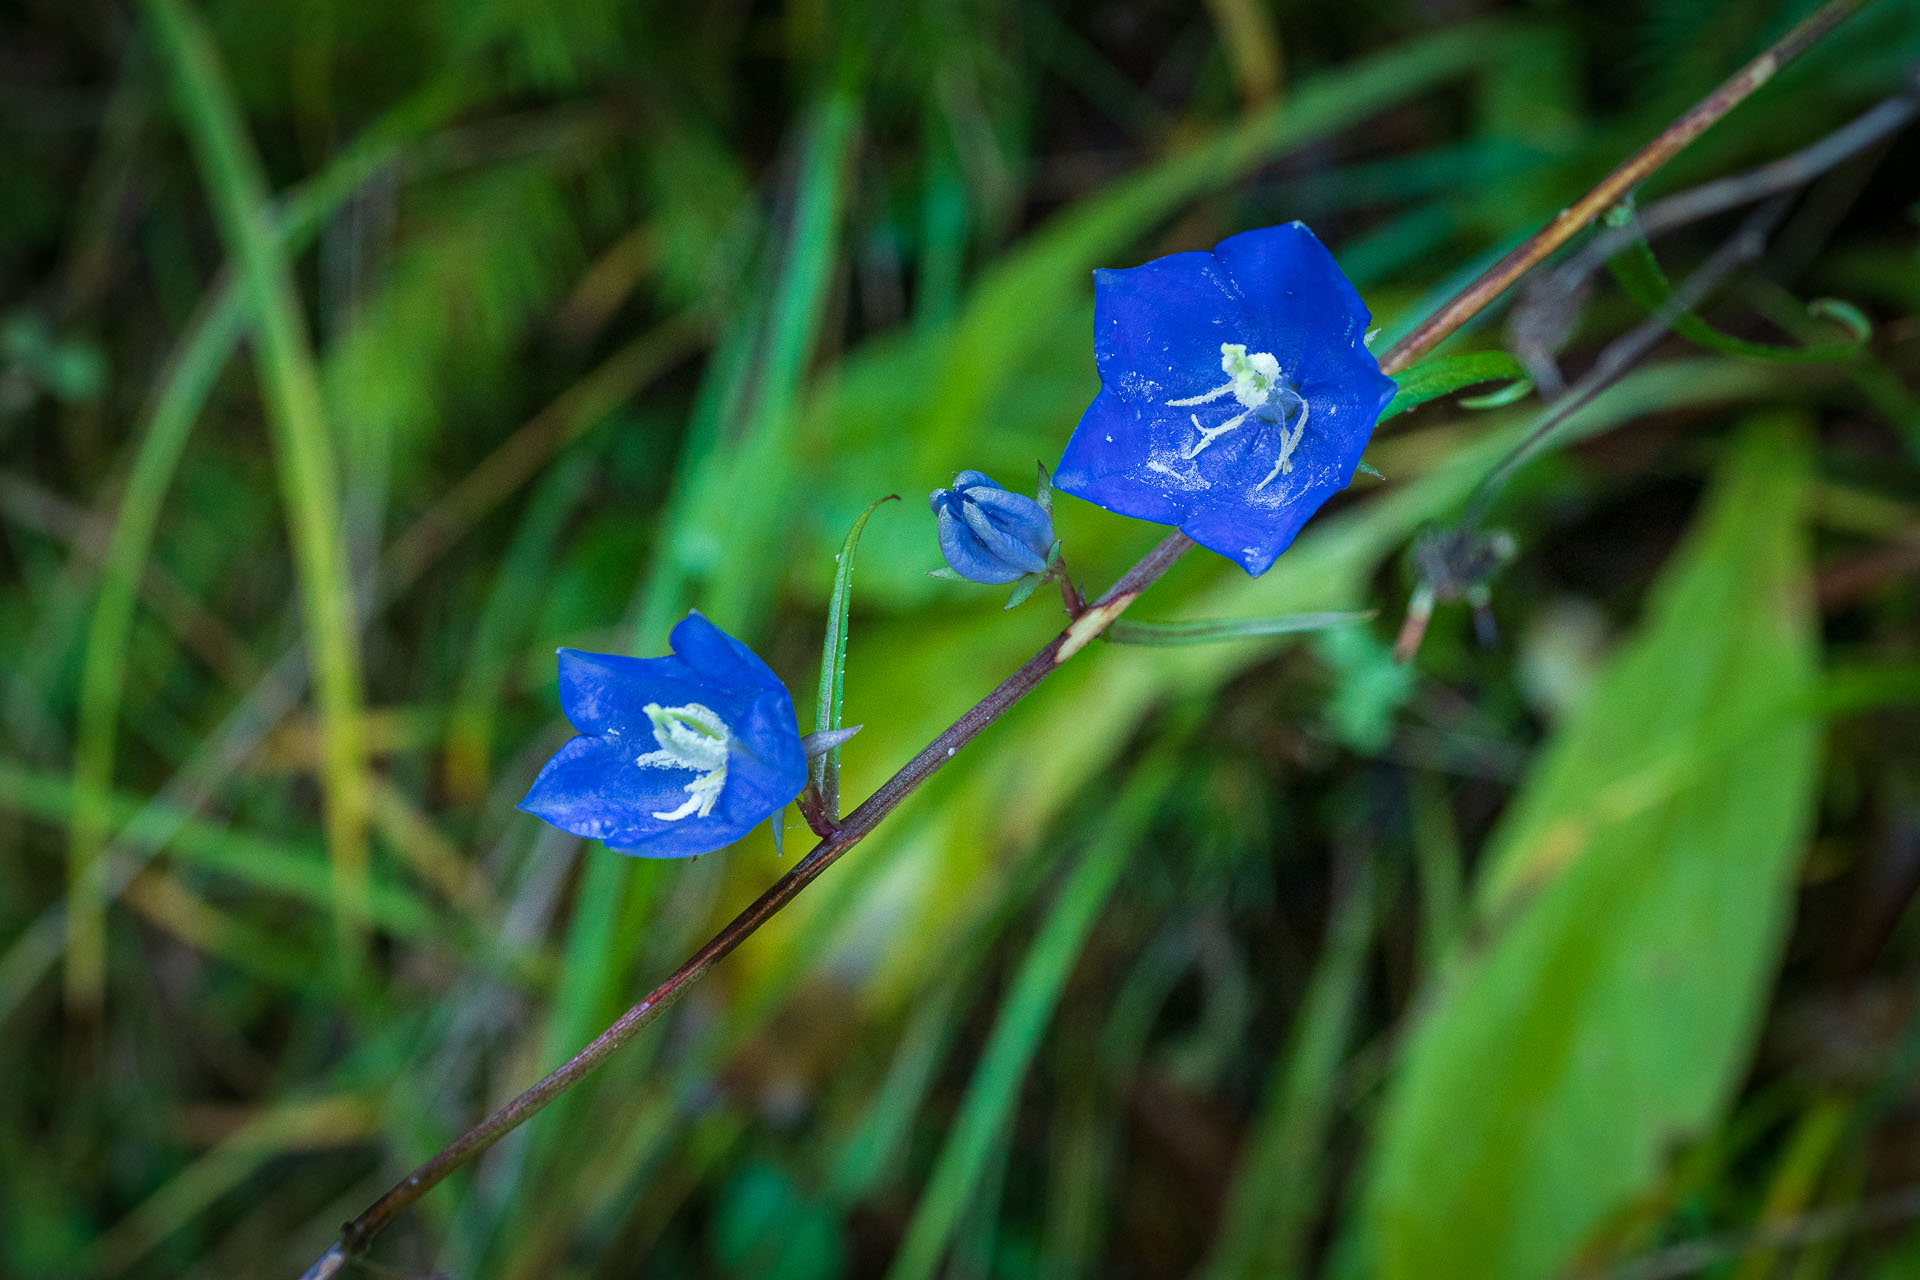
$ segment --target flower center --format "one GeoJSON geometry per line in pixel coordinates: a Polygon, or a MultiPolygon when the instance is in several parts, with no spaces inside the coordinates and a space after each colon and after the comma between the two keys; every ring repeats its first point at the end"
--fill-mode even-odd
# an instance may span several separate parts
{"type": "Polygon", "coordinates": [[[658,749],[637,757],[634,763],[641,768],[688,769],[700,775],[684,788],[690,798],[676,810],[653,813],[654,818],[675,822],[689,816],[708,817],[725,786],[731,735],[724,721],[711,709],[697,702],[665,708],[650,702],[643,709],[650,719],[658,749]]]}
{"type": "Polygon", "coordinates": [[[1189,414],[1199,438],[1182,453],[1185,459],[1194,459],[1219,437],[1240,428],[1250,417],[1279,428],[1279,454],[1273,468],[1255,488],[1262,489],[1280,474],[1291,472],[1291,458],[1303,436],[1308,417],[1308,403],[1285,378],[1276,357],[1270,352],[1249,353],[1245,344],[1223,343],[1221,366],[1229,381],[1201,395],[1167,402],[1170,407],[1191,407],[1209,404],[1231,394],[1243,411],[1213,428],[1202,425],[1198,414],[1189,414]]]}

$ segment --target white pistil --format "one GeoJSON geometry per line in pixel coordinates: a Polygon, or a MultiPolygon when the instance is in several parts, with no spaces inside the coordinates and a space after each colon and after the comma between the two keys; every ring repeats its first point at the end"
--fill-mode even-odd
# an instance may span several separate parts
{"type": "Polygon", "coordinates": [[[1279,428],[1279,455],[1274,467],[1255,489],[1263,489],[1280,474],[1292,472],[1291,459],[1303,436],[1308,416],[1308,402],[1286,381],[1276,357],[1267,351],[1249,354],[1244,344],[1223,343],[1221,366],[1229,381],[1200,395],[1166,402],[1171,407],[1191,407],[1208,404],[1230,394],[1244,407],[1242,413],[1211,429],[1201,424],[1197,413],[1189,416],[1200,437],[1182,452],[1183,459],[1194,459],[1218,438],[1243,426],[1250,416],[1279,428]],[[1290,429],[1287,416],[1296,410],[1290,429]]]}
{"type": "Polygon", "coordinates": [[[678,821],[689,816],[708,817],[725,786],[731,735],[724,721],[712,710],[699,702],[665,708],[651,702],[643,708],[652,723],[658,749],[636,757],[635,764],[642,768],[689,769],[700,775],[684,788],[690,798],[676,810],[656,812],[651,816],[664,821],[678,821]]]}

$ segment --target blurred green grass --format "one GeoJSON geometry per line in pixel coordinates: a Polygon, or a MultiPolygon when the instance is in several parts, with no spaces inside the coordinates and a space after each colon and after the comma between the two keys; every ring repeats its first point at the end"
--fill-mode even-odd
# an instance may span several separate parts
{"type": "MultiPolygon", "coordinates": [[[[152,4],[23,2],[1,18],[0,629],[0,1020],[0,1273],[25,1276],[296,1274],[385,1185],[588,1037],[783,868],[765,837],[687,864],[621,860],[511,810],[555,745],[554,647],[653,652],[689,606],[751,640],[806,701],[845,529],[885,492],[860,549],[845,688],[844,794],[855,801],[1050,634],[1058,616],[924,577],[937,555],[919,494],[974,466],[1012,483],[1055,456],[1092,390],[1090,272],[1298,216],[1334,246],[1390,340],[1811,6],[1651,0],[1618,11],[1559,4],[826,4],[152,4]]],[[[1486,652],[1443,610],[1410,677],[1386,657],[1411,537],[1454,512],[1532,413],[1419,409],[1369,452],[1388,480],[1362,482],[1262,580],[1189,556],[1142,611],[1179,618],[1378,608],[1372,631],[1176,650],[1098,646],[1064,669],[593,1081],[424,1202],[375,1252],[408,1275],[1606,1275],[1670,1242],[1836,1211],[1830,1240],[1706,1264],[1740,1276],[1906,1275],[1920,1235],[1876,1208],[1913,1185],[1915,736],[1916,311],[1915,140],[1905,136],[1817,182],[1712,320],[1743,337],[1794,336],[1798,296],[1841,295],[1877,322],[1865,356],[1788,371],[1668,345],[1568,425],[1575,447],[1524,470],[1497,512],[1523,548],[1495,596],[1505,643],[1486,652]],[[1755,708],[1780,716],[1791,749],[1752,742],[1755,708]],[[1599,832],[1568,852],[1568,813],[1599,832]]],[[[1882,0],[1684,153],[1653,194],[1786,153],[1896,90],[1920,51],[1915,8],[1882,0]]],[[[1158,532],[1063,499],[1059,531],[1087,586],[1111,580],[1158,532]]],[[[1636,314],[1603,289],[1573,335],[1572,367],[1636,314]]],[[[1715,245],[1714,223],[1661,243],[1675,276],[1715,245]]],[[[1492,318],[1454,349],[1500,346],[1492,318]]]]}

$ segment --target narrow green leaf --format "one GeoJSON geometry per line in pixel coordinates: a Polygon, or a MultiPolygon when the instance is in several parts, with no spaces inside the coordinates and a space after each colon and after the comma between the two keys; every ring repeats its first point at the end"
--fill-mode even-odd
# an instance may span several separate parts
{"type": "MultiPolygon", "coordinates": [[[[211,287],[170,359],[143,421],[136,450],[118,501],[86,634],[72,778],[78,794],[99,798],[111,784],[119,716],[140,576],[147,562],[164,501],[200,411],[252,320],[252,295],[243,282],[229,277],[211,287]]],[[[302,248],[335,210],[397,154],[400,144],[441,123],[468,99],[456,79],[435,82],[397,107],[282,201],[276,229],[289,255],[302,248]]],[[[90,866],[109,842],[104,803],[82,803],[69,829],[69,863],[90,866]]],[[[99,914],[113,895],[111,888],[100,899],[83,892],[68,899],[76,918],[70,927],[84,935],[100,930],[99,914]]]]}
{"type": "Polygon", "coordinates": [[[1478,893],[1476,930],[1490,939],[1477,955],[1454,963],[1437,988],[1414,1002],[1425,1011],[1407,1047],[1380,1129],[1364,1232],[1384,1280],[1509,1280],[1563,1274],[1592,1233],[1657,1183],[1671,1151],[1711,1125],[1746,1070],[1784,938],[1817,783],[1818,723],[1809,709],[1817,652],[1801,523],[1811,465],[1805,448],[1789,430],[1752,432],[1729,461],[1687,545],[1664,575],[1640,632],[1609,665],[1591,696],[1553,738],[1492,839],[1478,893]]]}
{"type": "Polygon", "coordinates": [[[1108,638],[1116,643],[1155,647],[1175,647],[1251,638],[1318,631],[1365,622],[1374,616],[1373,611],[1339,611],[1307,613],[1258,618],[1181,621],[1151,621],[1122,618],[1114,622],[1107,631],[1108,638]]]}
{"type": "MultiPolygon", "coordinates": [[[[898,495],[888,495],[871,502],[851,526],[838,556],[829,605],[823,652],[815,726],[816,733],[829,733],[840,730],[844,689],[843,685],[853,566],[857,545],[868,521],[881,504],[898,500],[898,495]]],[[[839,768],[839,748],[838,743],[813,760],[809,766],[814,785],[828,818],[838,818],[839,768]]]]}
{"type": "Polygon", "coordinates": [[[1480,410],[1502,407],[1519,401],[1532,392],[1534,385],[1531,379],[1522,378],[1515,381],[1500,389],[1480,395],[1463,397],[1457,402],[1464,408],[1480,410]]]}
{"type": "MultiPolygon", "coordinates": [[[[303,841],[249,832],[228,823],[196,817],[147,797],[110,790],[103,800],[108,822],[116,829],[118,841],[137,851],[165,851],[178,862],[220,874],[253,889],[322,907],[331,900],[334,889],[324,852],[303,841]]],[[[68,774],[37,771],[13,761],[0,760],[0,811],[52,823],[72,823],[81,804],[95,802],[95,795],[80,796],[68,774]]],[[[0,1023],[18,1008],[57,949],[60,936],[58,915],[43,915],[0,959],[0,1023]]],[[[375,878],[369,882],[369,905],[372,922],[381,929],[412,941],[430,941],[441,927],[432,908],[407,887],[375,878]]],[[[107,886],[117,893],[131,877],[119,865],[104,872],[107,886]]]]}
{"type": "Polygon", "coordinates": [[[1399,389],[1379,417],[1382,422],[1430,401],[1478,384],[1499,381],[1513,384],[1491,395],[1477,398],[1481,407],[1509,403],[1523,396],[1532,389],[1532,384],[1518,360],[1505,351],[1486,351],[1434,357],[1415,365],[1395,377],[1399,389]]]}
{"type": "MultiPolygon", "coordinates": [[[[1670,322],[1671,331],[1708,349],[1724,354],[1776,363],[1795,364],[1829,363],[1858,355],[1871,335],[1871,324],[1859,309],[1838,299],[1818,299],[1808,305],[1808,314],[1817,319],[1826,319],[1846,329],[1852,335],[1849,341],[1811,345],[1803,347],[1757,342],[1727,334],[1690,311],[1682,311],[1670,322]]],[[[1667,305],[1674,291],[1647,242],[1641,238],[1608,261],[1610,271],[1626,293],[1652,313],[1667,305]]]]}

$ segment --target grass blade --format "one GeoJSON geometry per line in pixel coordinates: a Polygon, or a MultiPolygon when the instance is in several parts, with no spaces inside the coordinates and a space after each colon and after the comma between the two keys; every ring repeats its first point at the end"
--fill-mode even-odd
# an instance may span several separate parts
{"type": "Polygon", "coordinates": [[[1597,1228],[1656,1181],[1669,1152],[1712,1123],[1745,1070],[1786,927],[1817,784],[1818,725],[1808,710],[1817,653],[1799,519],[1807,490],[1809,455],[1786,430],[1759,430],[1738,446],[1688,544],[1665,574],[1640,634],[1615,657],[1580,710],[1566,721],[1514,800],[1483,861],[1476,924],[1493,938],[1477,956],[1452,963],[1406,1048],[1381,1128],[1365,1234],[1386,1279],[1558,1275],[1597,1228]]]}
{"type": "MultiPolygon", "coordinates": [[[[1783,364],[1819,364],[1850,359],[1863,353],[1871,335],[1871,325],[1856,307],[1831,299],[1818,299],[1808,305],[1809,318],[1826,319],[1848,330],[1852,337],[1849,341],[1812,344],[1800,347],[1752,341],[1724,332],[1690,310],[1682,310],[1671,319],[1672,332],[1717,353],[1783,364]]],[[[1652,314],[1658,314],[1675,292],[1647,242],[1639,238],[1609,261],[1609,269],[1624,291],[1652,314]]]]}
{"type": "Polygon", "coordinates": [[[1062,888],[1016,975],[888,1276],[888,1280],[930,1280],[988,1166],[995,1140],[1009,1119],[1022,1083],[1080,951],[1126,866],[1165,786],[1151,764],[1138,771],[1062,888]]]}
{"type": "MultiPolygon", "coordinates": [[[[90,869],[107,845],[105,796],[111,784],[118,722],[140,579],[149,556],[161,510],[189,436],[217,380],[252,320],[252,296],[240,283],[226,277],[214,286],[160,378],[116,511],[85,641],[75,743],[74,786],[82,798],[69,829],[69,866],[90,869]]],[[[429,87],[395,111],[284,202],[278,231],[289,252],[301,246],[361,184],[393,158],[399,142],[437,124],[466,99],[467,90],[451,79],[429,87]]],[[[97,979],[86,974],[98,966],[104,945],[104,910],[114,894],[95,873],[85,871],[68,897],[69,929],[83,941],[75,949],[82,990],[97,989],[97,979]]]]}
{"type": "MultiPolygon", "coordinates": [[[[343,959],[352,964],[366,920],[368,869],[361,725],[363,686],[354,604],[346,559],[333,449],[326,427],[319,384],[289,262],[270,218],[267,184],[209,32],[182,0],[147,0],[145,7],[162,61],[173,80],[181,122],[194,146],[218,225],[253,304],[260,355],[259,373],[291,535],[314,664],[319,715],[325,740],[323,773],[328,844],[335,871],[335,915],[343,959]]],[[[100,975],[97,954],[75,969],[69,992],[97,1002],[100,975]]]]}
{"type": "Polygon", "coordinates": [[[1341,1071],[1363,987],[1375,916],[1374,871],[1366,853],[1356,856],[1353,878],[1333,910],[1321,957],[1309,986],[1287,1051],[1278,1062],[1240,1161],[1213,1253],[1204,1273],[1208,1280],[1285,1277],[1300,1274],[1308,1232],[1324,1194],[1325,1144],[1338,1100],[1341,1071]]]}

